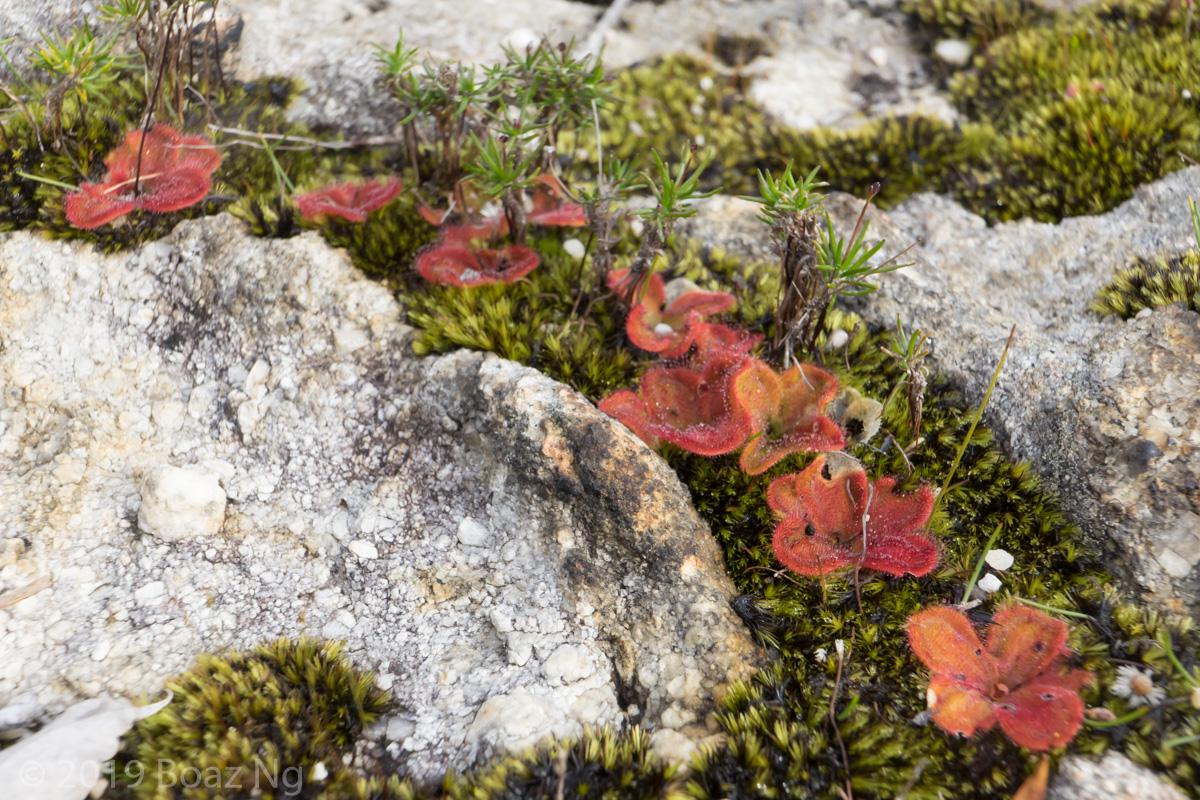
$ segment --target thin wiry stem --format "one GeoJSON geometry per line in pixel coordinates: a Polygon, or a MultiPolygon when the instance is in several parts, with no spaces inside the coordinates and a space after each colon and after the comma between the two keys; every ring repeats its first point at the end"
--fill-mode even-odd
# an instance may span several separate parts
{"type": "Polygon", "coordinates": [[[934,512],[946,493],[961,462],[963,456],[989,402],[1006,360],[1015,336],[1017,326],[1013,325],[998,363],[994,371],[982,401],[977,409],[970,426],[960,445],[934,504],[934,512]]]}

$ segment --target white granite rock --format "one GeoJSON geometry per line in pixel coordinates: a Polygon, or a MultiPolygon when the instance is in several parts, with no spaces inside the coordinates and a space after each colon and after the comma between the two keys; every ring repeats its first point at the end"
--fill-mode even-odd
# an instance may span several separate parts
{"type": "Polygon", "coordinates": [[[102,256],[86,245],[51,242],[23,233],[0,234],[0,387],[0,485],[1,593],[38,581],[41,590],[0,612],[0,704],[36,696],[39,718],[80,698],[105,692],[154,695],[168,677],[189,667],[197,654],[305,634],[345,640],[354,661],[381,674],[403,712],[383,724],[379,736],[397,735],[394,755],[419,779],[438,779],[449,762],[462,770],[496,750],[519,749],[551,733],[578,734],[585,725],[638,723],[695,743],[711,735],[710,712],[726,681],[749,675],[758,657],[749,635],[731,609],[721,553],[692,507],[688,493],[662,460],[578,394],[527,368],[472,352],[418,360],[395,299],[312,233],[285,240],[253,239],[228,215],[182,223],[169,237],[130,253],[102,256]],[[347,329],[361,332],[354,347],[345,347],[347,329]],[[258,403],[248,432],[244,405],[258,403]]]}

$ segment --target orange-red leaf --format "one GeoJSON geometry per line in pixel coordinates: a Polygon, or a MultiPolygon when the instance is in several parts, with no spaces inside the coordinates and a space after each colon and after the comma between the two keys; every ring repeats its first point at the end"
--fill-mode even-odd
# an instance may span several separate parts
{"type": "Polygon", "coordinates": [[[1002,729],[1014,743],[1035,751],[1050,750],[1067,744],[1078,732],[1082,723],[1084,704],[1077,691],[1056,682],[1045,682],[1034,680],[1013,692],[1007,697],[995,703],[995,712],[1002,729]]]}
{"type": "Polygon", "coordinates": [[[531,202],[532,208],[529,214],[529,220],[531,224],[542,226],[582,227],[588,223],[583,207],[578,204],[565,201],[565,191],[557,178],[549,174],[541,174],[537,179],[531,191],[531,202]]]}
{"type": "Polygon", "coordinates": [[[503,248],[474,250],[460,245],[449,243],[440,243],[423,251],[416,259],[415,267],[421,276],[432,283],[467,287],[499,283],[511,283],[522,278],[538,266],[539,257],[532,249],[521,245],[509,245],[503,248]]]}
{"type": "MultiPolygon", "coordinates": [[[[672,359],[684,356],[693,346],[706,316],[723,312],[734,305],[736,299],[728,293],[701,291],[684,282],[685,290],[672,297],[669,292],[680,287],[677,280],[666,286],[659,274],[651,274],[645,280],[626,321],[626,332],[630,341],[639,348],[672,359]]],[[[610,274],[609,283],[615,290],[623,290],[629,278],[627,270],[610,274]]]]}
{"type": "Polygon", "coordinates": [[[1051,763],[1049,757],[1043,756],[1034,772],[1030,774],[1013,795],[1011,800],[1046,800],[1050,770],[1051,763]]]}
{"type": "Polygon", "coordinates": [[[1063,651],[1068,633],[1066,624],[1036,609],[1022,605],[1012,605],[996,614],[987,635],[987,650],[997,664],[997,679],[1010,688],[1018,687],[1045,670],[1063,651]]]}
{"type": "Polygon", "coordinates": [[[69,222],[75,227],[82,229],[94,229],[125,215],[136,208],[133,201],[127,197],[104,192],[103,186],[86,183],[81,186],[79,191],[67,195],[64,201],[64,211],[69,222]]]}
{"type": "Polygon", "coordinates": [[[881,535],[872,528],[870,532],[869,545],[862,562],[864,568],[898,577],[907,574],[919,577],[929,574],[936,566],[940,557],[939,549],[934,539],[927,534],[911,533],[900,533],[893,535],[881,535]]]}
{"type": "Polygon", "coordinates": [[[760,474],[791,453],[840,450],[845,444],[844,434],[839,426],[824,414],[825,407],[837,392],[837,380],[833,375],[813,365],[793,366],[780,375],[763,362],[752,359],[735,378],[733,386],[734,401],[742,405],[751,417],[755,434],[743,451],[740,460],[741,468],[749,474],[760,474]]]}
{"type": "Polygon", "coordinates": [[[774,531],[772,543],[776,558],[787,568],[805,577],[818,577],[838,571],[851,565],[856,559],[849,550],[830,537],[816,535],[810,523],[802,517],[792,516],[781,521],[774,531]]]}
{"type": "Polygon", "coordinates": [[[599,401],[598,407],[601,411],[622,423],[652,448],[660,447],[661,442],[649,429],[649,422],[644,403],[634,391],[628,390],[620,390],[599,401]]]}
{"type": "Polygon", "coordinates": [[[949,607],[939,606],[922,610],[909,618],[906,629],[910,645],[917,657],[937,676],[941,676],[984,692],[990,692],[995,679],[995,667],[966,615],[949,607]]]}
{"type": "Polygon", "coordinates": [[[211,187],[211,181],[207,175],[189,169],[176,171],[162,175],[153,182],[151,191],[134,198],[134,205],[151,212],[164,213],[187,208],[203,200],[208,194],[211,187]]]}
{"type": "Polygon", "coordinates": [[[996,717],[991,701],[980,691],[946,677],[936,675],[931,679],[927,692],[930,714],[933,721],[946,732],[963,737],[968,737],[979,731],[986,731],[995,725],[996,717]]]}

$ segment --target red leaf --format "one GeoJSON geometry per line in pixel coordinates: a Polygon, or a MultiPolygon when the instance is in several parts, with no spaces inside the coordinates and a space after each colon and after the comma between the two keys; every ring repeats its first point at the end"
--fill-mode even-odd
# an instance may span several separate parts
{"type": "Polygon", "coordinates": [[[1013,605],[996,614],[987,639],[987,650],[997,664],[997,680],[1012,688],[1019,686],[1045,670],[1063,651],[1068,633],[1066,624],[1038,610],[1022,605],[1013,605]]]}
{"type": "Polygon", "coordinates": [[[432,226],[439,227],[445,223],[450,216],[452,210],[448,208],[444,211],[438,211],[428,206],[423,203],[419,203],[417,209],[420,216],[432,226]]]}
{"type": "Polygon", "coordinates": [[[67,195],[64,201],[64,213],[72,226],[82,229],[94,229],[125,215],[134,209],[134,203],[126,197],[105,192],[104,186],[85,182],[78,191],[67,195]]]}
{"type": "MultiPolygon", "coordinates": [[[[626,333],[631,342],[641,349],[659,354],[666,359],[683,357],[693,346],[699,326],[706,316],[728,310],[736,301],[732,295],[720,292],[709,292],[687,287],[693,285],[688,282],[680,284],[677,279],[666,286],[659,274],[651,274],[644,281],[639,295],[627,318],[626,333]],[[669,294],[682,285],[686,289],[673,297],[669,294]]],[[[629,278],[627,269],[609,275],[609,286],[621,292],[629,278]]]]}
{"type": "Polygon", "coordinates": [[[296,197],[295,201],[302,218],[310,220],[333,216],[353,222],[364,222],[370,213],[384,206],[400,194],[403,186],[398,178],[393,177],[386,180],[375,180],[362,183],[345,183],[326,186],[296,197]]]}
{"type": "Polygon", "coordinates": [[[66,197],[65,210],[69,221],[78,227],[93,228],[111,221],[137,208],[155,212],[169,212],[189,207],[203,200],[211,190],[211,174],[220,166],[221,154],[203,137],[182,135],[169,125],[157,124],[144,135],[141,130],[131,131],[105,159],[107,174],[104,182],[84,185],[80,191],[66,197]],[[139,148],[141,152],[140,171],[138,160],[139,148]]]}
{"type": "Polygon", "coordinates": [[[470,285],[464,281],[464,275],[471,273],[478,273],[478,261],[471,250],[461,246],[442,243],[426,249],[417,256],[415,263],[416,271],[427,281],[437,284],[463,286],[470,285]]]}
{"type": "Polygon", "coordinates": [[[207,175],[191,170],[180,170],[162,175],[154,181],[152,190],[135,198],[133,202],[138,207],[149,211],[163,213],[187,208],[203,200],[208,194],[211,188],[211,180],[207,175]]]}
{"type": "Polygon", "coordinates": [[[662,442],[647,429],[647,416],[645,407],[641,400],[636,393],[630,390],[620,390],[600,401],[599,406],[600,410],[622,423],[649,446],[657,449],[662,442]]]}
{"type": "Polygon", "coordinates": [[[980,691],[946,677],[936,675],[931,679],[927,692],[931,717],[935,723],[946,732],[963,737],[968,737],[979,731],[987,731],[996,724],[996,717],[991,700],[980,691]]]}
{"type": "Polygon", "coordinates": [[[441,242],[469,247],[473,246],[477,243],[486,243],[495,241],[508,233],[507,220],[504,215],[497,215],[474,222],[467,222],[455,225],[444,226],[440,231],[441,242]]]}
{"type": "Polygon", "coordinates": [[[982,703],[986,703],[1007,736],[1018,745],[1034,750],[1045,750],[1065,745],[1080,731],[1084,707],[1078,691],[1092,676],[1084,670],[1066,670],[1061,663],[1066,637],[1066,624],[1028,607],[1013,607],[999,612],[988,634],[988,646],[984,649],[964,613],[947,607],[935,607],[916,613],[908,620],[907,631],[913,651],[933,672],[929,691],[934,720],[946,730],[964,735],[986,726],[974,722],[987,719],[982,703]],[[949,703],[949,711],[938,710],[943,703],[949,703]]]}
{"type": "Polygon", "coordinates": [[[512,283],[530,273],[539,264],[539,256],[529,248],[519,245],[510,245],[499,250],[485,249],[477,251],[452,243],[440,243],[420,253],[416,260],[415,267],[421,276],[432,283],[467,287],[499,283],[512,283]]]}
{"type": "Polygon", "coordinates": [[[794,366],[780,375],[761,361],[751,360],[734,379],[733,390],[734,402],[740,404],[752,418],[755,435],[743,450],[740,461],[741,468],[749,474],[760,474],[788,455],[800,452],[841,450],[845,443],[844,434],[833,420],[824,415],[824,408],[837,392],[837,382],[833,375],[813,365],[794,366]]]}
{"type": "Polygon", "coordinates": [[[581,227],[587,224],[587,218],[582,206],[565,201],[565,191],[557,178],[549,174],[541,174],[531,191],[532,209],[529,214],[529,222],[534,225],[549,226],[581,227]]]}
{"type": "Polygon", "coordinates": [[[1056,683],[1034,680],[1013,692],[1007,697],[995,703],[995,712],[1001,727],[1013,742],[1030,750],[1043,751],[1063,746],[1073,739],[1081,727],[1085,705],[1076,690],[1056,683]]]}
{"type": "Polygon", "coordinates": [[[819,531],[837,534],[840,538],[860,536],[862,527],[862,505],[868,490],[868,480],[865,472],[848,458],[829,458],[822,454],[801,472],[778,477],[768,488],[768,501],[770,506],[779,513],[804,515],[819,531]]]}
{"type": "Polygon", "coordinates": [[[486,249],[477,251],[478,258],[487,275],[494,280],[481,281],[485,283],[495,282],[512,283],[528,275],[540,262],[540,258],[536,252],[524,245],[511,244],[499,249],[486,249]]]}
{"type": "Polygon", "coordinates": [[[962,612],[946,607],[933,607],[918,612],[909,618],[906,629],[910,645],[915,654],[936,676],[941,676],[984,692],[990,692],[996,677],[995,665],[985,650],[968,618],[962,612]]]}
{"type": "Polygon", "coordinates": [[[695,360],[700,363],[706,362],[717,356],[732,356],[744,359],[762,339],[762,335],[750,333],[744,330],[730,327],[719,323],[702,322],[692,327],[692,337],[695,350],[695,360]]]}
{"type": "Polygon", "coordinates": [[[933,538],[927,535],[910,533],[891,536],[880,535],[872,529],[867,550],[862,562],[862,567],[897,577],[910,574],[916,577],[922,577],[930,573],[936,566],[940,557],[939,548],[933,538]]]}
{"type": "Polygon", "coordinates": [[[702,455],[718,455],[734,451],[744,442],[749,432],[749,420],[729,403],[728,382],[721,374],[721,366],[710,363],[703,372],[684,367],[650,369],[643,378],[639,394],[646,406],[653,434],[690,452],[702,455]]]}
{"type": "Polygon", "coordinates": [[[826,534],[818,534],[804,517],[792,516],[784,519],[776,528],[773,535],[772,544],[777,559],[787,568],[805,577],[816,577],[826,575],[850,566],[856,558],[836,539],[826,534]]]}
{"type": "Polygon", "coordinates": [[[636,404],[622,391],[601,402],[602,410],[617,409],[613,413],[647,442],[658,440],[670,442],[688,451],[702,455],[716,455],[731,452],[741,446],[749,432],[749,419],[733,407],[728,398],[729,376],[741,358],[726,354],[717,356],[696,368],[688,366],[654,367],[644,375],[636,394],[638,400],[636,404]]]}
{"type": "Polygon", "coordinates": [[[927,484],[921,484],[910,494],[897,494],[895,490],[896,480],[891,477],[883,477],[873,483],[873,497],[871,505],[872,528],[880,537],[897,535],[923,528],[927,523],[932,512],[935,498],[932,490],[927,484]]]}

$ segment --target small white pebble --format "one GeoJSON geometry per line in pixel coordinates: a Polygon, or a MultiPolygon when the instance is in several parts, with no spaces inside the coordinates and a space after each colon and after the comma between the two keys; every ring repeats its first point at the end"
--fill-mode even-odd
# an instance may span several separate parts
{"type": "Polygon", "coordinates": [[[848,343],[849,337],[848,333],[844,330],[840,329],[836,329],[828,335],[826,343],[826,349],[832,350],[842,348],[848,343]]]}
{"type": "Polygon", "coordinates": [[[699,87],[701,90],[706,92],[711,90],[715,85],[712,77],[706,75],[701,78],[699,82],[699,87]]]}
{"type": "Polygon", "coordinates": [[[508,45],[519,52],[534,48],[540,43],[540,38],[537,34],[530,30],[525,28],[517,28],[509,33],[504,40],[504,44],[508,45]]]}
{"type": "Polygon", "coordinates": [[[706,142],[706,137],[702,134],[697,134],[694,138],[694,142],[697,147],[701,147],[705,146],[706,142]]]}
{"type": "Polygon", "coordinates": [[[988,573],[978,581],[978,588],[987,594],[991,594],[999,590],[1003,586],[1001,581],[994,573],[988,573]]]}
{"type": "Polygon", "coordinates": [[[876,67],[882,67],[886,65],[888,61],[888,53],[887,49],[881,46],[876,46],[869,48],[866,52],[867,57],[876,67]]]}
{"type": "Polygon", "coordinates": [[[973,49],[970,43],[959,39],[944,39],[937,42],[934,48],[935,55],[943,61],[953,66],[964,66],[970,61],[973,49]]]}
{"type": "Polygon", "coordinates": [[[310,775],[312,780],[317,783],[323,782],[328,776],[328,770],[323,762],[318,762],[313,765],[310,775]]]}
{"type": "Polygon", "coordinates": [[[644,231],[644,223],[639,219],[634,219],[630,224],[630,228],[633,234],[640,237],[644,231]]]}
{"type": "Polygon", "coordinates": [[[1013,565],[1014,561],[1013,555],[1007,551],[1002,549],[991,549],[985,557],[985,561],[989,567],[998,571],[1006,571],[1013,565]]]}
{"type": "Polygon", "coordinates": [[[583,242],[576,238],[569,238],[563,242],[562,246],[565,253],[573,259],[578,260],[584,257],[586,250],[583,242]]]}
{"type": "Polygon", "coordinates": [[[1193,95],[1188,89],[1183,89],[1181,93],[1184,99],[1191,99],[1193,95]]]}

